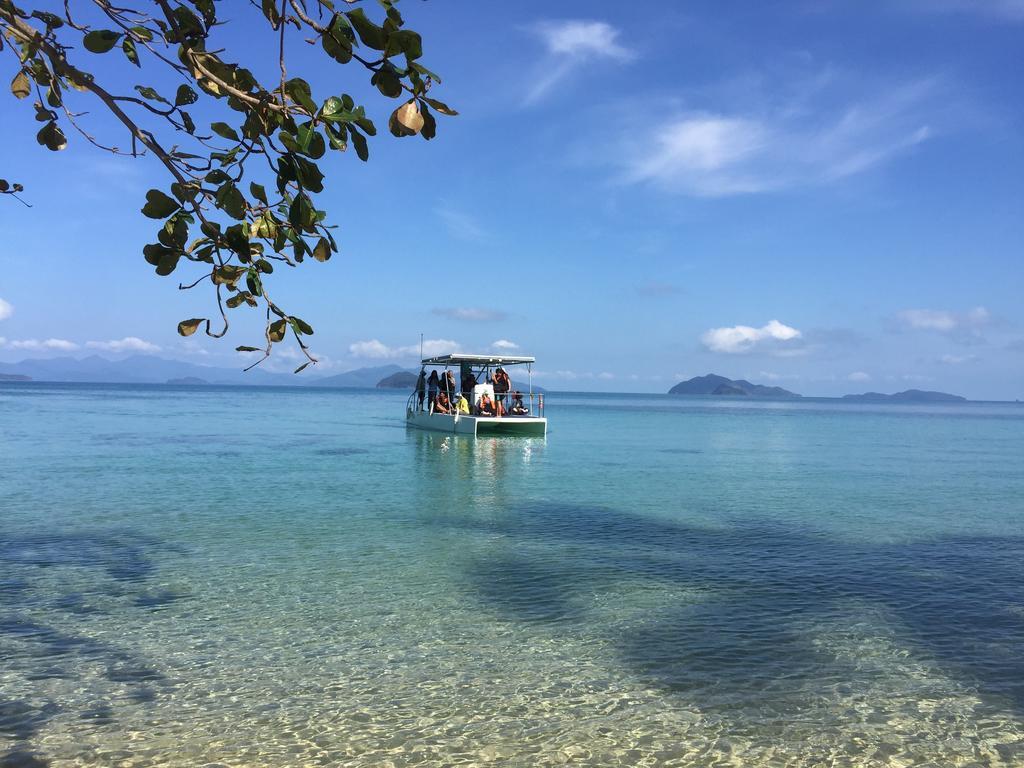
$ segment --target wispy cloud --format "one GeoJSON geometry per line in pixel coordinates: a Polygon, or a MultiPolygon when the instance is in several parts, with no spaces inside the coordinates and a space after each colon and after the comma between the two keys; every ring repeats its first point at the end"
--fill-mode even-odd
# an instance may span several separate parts
{"type": "Polygon", "coordinates": [[[446,206],[435,208],[435,212],[442,221],[450,234],[457,239],[469,242],[478,242],[486,239],[487,233],[474,217],[462,211],[446,206]]]}
{"type": "Polygon", "coordinates": [[[772,320],[763,326],[757,328],[743,325],[710,329],[702,335],[701,340],[705,347],[712,352],[730,354],[743,354],[752,352],[760,348],[771,347],[778,352],[786,352],[780,345],[800,339],[803,334],[797,329],[786,325],[776,320],[772,320]]]}
{"type": "Polygon", "coordinates": [[[68,340],[53,338],[42,340],[33,339],[15,340],[10,340],[0,337],[0,348],[27,351],[72,351],[78,349],[79,345],[68,340]]]}
{"type": "Polygon", "coordinates": [[[959,365],[976,361],[979,359],[977,355],[964,355],[944,354],[938,358],[937,362],[946,365],[959,365]]]}
{"type": "Polygon", "coordinates": [[[909,309],[898,312],[895,318],[896,330],[931,332],[941,334],[958,343],[965,344],[976,344],[985,342],[985,329],[993,323],[993,317],[987,308],[980,306],[962,312],[947,310],[921,309],[909,309]]]}
{"type": "Polygon", "coordinates": [[[620,31],[606,22],[593,20],[560,20],[539,22],[530,28],[545,46],[547,54],[538,67],[525,98],[526,105],[538,102],[583,65],[595,60],[627,61],[633,57],[632,51],[618,43],[620,31]]]}
{"type": "Polygon", "coordinates": [[[1013,22],[1024,22],[1024,0],[905,0],[905,4],[918,11],[933,13],[960,13],[971,14],[1001,20],[1013,22]]]}
{"type": "Polygon", "coordinates": [[[511,351],[519,348],[519,344],[509,340],[503,339],[498,339],[491,344],[492,348],[504,351],[511,351]]]}
{"type": "Polygon", "coordinates": [[[870,380],[871,376],[867,372],[861,371],[854,371],[849,374],[846,379],[852,382],[865,382],[870,380]]]}
{"type": "Polygon", "coordinates": [[[118,340],[100,341],[90,341],[86,342],[86,347],[93,349],[97,349],[116,353],[133,352],[151,353],[160,351],[161,347],[155,344],[136,337],[129,336],[118,340]]]}
{"type": "MultiPolygon", "coordinates": [[[[349,347],[350,354],[356,357],[374,359],[392,359],[413,358],[418,356],[420,351],[420,345],[389,346],[376,339],[354,342],[349,347]]],[[[459,350],[461,346],[457,341],[442,339],[430,339],[424,341],[422,347],[424,355],[433,356],[453,353],[459,350]]]]}
{"type": "Polygon", "coordinates": [[[0,320],[4,320],[8,318],[12,315],[14,311],[14,307],[8,302],[1,298],[0,299],[0,320]]]}
{"type": "Polygon", "coordinates": [[[988,310],[982,305],[963,313],[945,310],[919,309],[907,309],[898,313],[898,319],[903,326],[910,329],[939,331],[940,332],[951,332],[963,329],[973,329],[983,327],[990,322],[991,316],[988,310]]]}
{"type": "Polygon", "coordinates": [[[498,322],[505,321],[508,317],[507,313],[497,310],[473,307],[457,307],[453,308],[435,308],[432,310],[433,314],[455,320],[471,322],[498,322]]]}
{"type": "Polygon", "coordinates": [[[827,88],[829,77],[821,77],[796,88],[800,96],[755,94],[727,106],[710,106],[716,97],[702,93],[684,103],[663,101],[632,110],[633,116],[621,125],[621,137],[599,154],[617,166],[619,183],[652,185],[665,191],[699,197],[720,197],[763,193],[835,182],[871,170],[925,142],[935,132],[927,116],[937,88],[933,81],[919,81],[875,90],[860,98],[850,93],[859,89],[846,85],[838,95],[827,88]],[[761,106],[744,109],[743,101],[761,106]],[[700,109],[701,100],[710,105],[700,109]]]}

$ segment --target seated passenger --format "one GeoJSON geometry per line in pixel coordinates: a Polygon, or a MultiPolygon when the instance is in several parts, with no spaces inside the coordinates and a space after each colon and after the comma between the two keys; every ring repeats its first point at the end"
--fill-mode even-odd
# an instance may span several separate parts
{"type": "Polygon", "coordinates": [[[495,410],[494,403],[488,394],[486,392],[481,395],[478,407],[478,414],[482,416],[495,416],[495,410]]]}
{"type": "Polygon", "coordinates": [[[522,416],[529,415],[529,409],[523,404],[523,396],[521,392],[517,391],[513,393],[513,401],[509,411],[511,415],[522,416]]]}
{"type": "Polygon", "coordinates": [[[461,414],[469,414],[470,412],[469,402],[466,397],[460,394],[457,399],[455,404],[457,412],[461,414]]]}
{"type": "Polygon", "coordinates": [[[452,407],[447,394],[443,391],[437,395],[434,406],[434,413],[450,414],[452,411],[452,407]]]}

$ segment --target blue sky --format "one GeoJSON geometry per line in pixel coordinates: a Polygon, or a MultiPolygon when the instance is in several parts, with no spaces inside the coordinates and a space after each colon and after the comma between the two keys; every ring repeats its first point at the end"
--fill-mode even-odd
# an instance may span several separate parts
{"type": "MultiPolygon", "coordinates": [[[[977,398],[1024,399],[1024,101],[1018,67],[1024,53],[1024,1],[925,0],[737,3],[456,3],[433,0],[401,4],[408,23],[425,37],[425,63],[445,78],[435,94],[462,114],[442,121],[434,142],[378,135],[366,166],[349,156],[333,156],[322,201],[337,225],[343,252],[326,264],[307,263],[279,279],[275,298],[314,325],[320,374],[389,362],[413,364],[421,332],[432,351],[510,349],[536,355],[544,384],[557,389],[663,391],[682,378],[713,372],[824,396],[864,390],[941,389],[977,398]]],[[[32,209],[0,199],[0,358],[144,352],[225,367],[246,364],[232,347],[259,339],[258,318],[238,309],[227,341],[178,338],[177,320],[209,314],[208,294],[177,292],[177,280],[155,277],[139,253],[154,226],[139,213],[146,188],[167,186],[155,162],[106,156],[69,132],[70,148],[56,155],[36,147],[31,109],[8,99],[2,113],[1,176],[25,183],[32,209]]],[[[369,93],[354,69],[323,66],[298,43],[289,70],[308,76],[320,98],[345,90],[360,96],[382,128],[392,105],[369,93]]],[[[224,41],[256,70],[274,66],[273,51],[244,3],[224,41]]],[[[268,368],[292,369],[294,350],[278,349],[268,368]]],[[[117,136],[99,113],[93,126],[117,136]]]]}

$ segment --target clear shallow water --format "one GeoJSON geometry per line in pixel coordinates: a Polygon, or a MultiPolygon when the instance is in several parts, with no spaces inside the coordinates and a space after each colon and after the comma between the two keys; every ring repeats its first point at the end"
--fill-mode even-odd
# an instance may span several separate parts
{"type": "Polygon", "coordinates": [[[1024,760],[1024,407],[1014,405],[864,406],[817,401],[752,403],[659,397],[551,395],[548,439],[465,439],[404,429],[402,394],[278,389],[6,385],[0,396],[0,765],[502,765],[1020,766],[1024,760]]]}

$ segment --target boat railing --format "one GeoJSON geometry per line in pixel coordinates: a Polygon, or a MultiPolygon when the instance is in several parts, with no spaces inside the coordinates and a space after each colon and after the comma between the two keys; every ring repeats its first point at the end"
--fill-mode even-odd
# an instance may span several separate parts
{"type": "MultiPolygon", "coordinates": [[[[544,394],[539,392],[519,392],[524,404],[530,413],[524,415],[544,417],[544,394]]],[[[407,401],[407,410],[409,414],[420,412],[433,413],[433,408],[425,392],[422,406],[419,401],[419,392],[414,389],[407,401]]],[[[504,415],[515,418],[515,414],[508,413],[511,409],[516,397],[513,392],[503,394],[497,393],[493,396],[495,400],[503,397],[503,405],[506,411],[504,415]]],[[[457,401],[461,393],[454,395],[453,403],[457,401]]],[[[471,415],[479,415],[472,412],[475,406],[471,405],[471,415]]]]}

